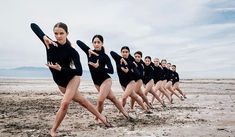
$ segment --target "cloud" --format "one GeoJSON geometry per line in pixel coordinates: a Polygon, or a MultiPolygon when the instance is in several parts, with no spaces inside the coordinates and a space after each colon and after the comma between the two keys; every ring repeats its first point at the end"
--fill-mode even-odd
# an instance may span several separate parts
{"type": "Polygon", "coordinates": [[[215,11],[222,12],[235,12],[235,8],[219,8],[215,9],[215,11]]]}

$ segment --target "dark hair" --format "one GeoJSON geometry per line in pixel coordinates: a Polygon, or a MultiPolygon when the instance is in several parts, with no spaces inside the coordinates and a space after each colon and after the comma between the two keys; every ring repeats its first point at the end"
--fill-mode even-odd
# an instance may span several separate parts
{"type": "Polygon", "coordinates": [[[172,64],[170,63],[166,63],[170,65],[172,64]]]}
{"type": "MultiPolygon", "coordinates": [[[[95,38],[97,38],[103,43],[104,40],[102,35],[95,34],[97,35],[94,35],[92,39],[92,43],[93,43],[95,38]]],[[[103,46],[101,48],[102,53],[103,52],[105,52],[105,50],[103,46]]]]}
{"type": "Polygon", "coordinates": [[[130,50],[128,46],[123,46],[121,49],[121,51],[125,49],[129,51],[130,53],[130,50]]]}
{"type": "Polygon", "coordinates": [[[105,53],[105,49],[103,45],[101,48],[101,51],[105,53]]]}
{"type": "Polygon", "coordinates": [[[102,35],[95,34],[97,35],[94,35],[92,39],[92,44],[94,40],[96,38],[97,38],[103,43],[104,40],[102,35]]]}
{"type": "Polygon", "coordinates": [[[155,65],[152,61],[150,64],[153,68],[155,65]]]}
{"type": "MultiPolygon", "coordinates": [[[[60,28],[64,29],[64,30],[68,35],[68,28],[66,24],[62,22],[59,22],[54,25],[54,30],[56,27],[60,28]]],[[[70,46],[71,46],[71,42],[66,38],[66,43],[67,41],[70,46]]]]}
{"type": "Polygon", "coordinates": [[[162,59],[161,62],[162,64],[163,61],[167,62],[167,60],[166,59],[162,59]]]}
{"type": "Polygon", "coordinates": [[[171,66],[176,68],[176,65],[173,65],[171,66]]]}
{"type": "Polygon", "coordinates": [[[134,54],[139,54],[142,58],[142,52],[141,51],[137,51],[133,54],[136,55],[134,54]]]}
{"type": "Polygon", "coordinates": [[[151,57],[150,56],[146,56],[145,59],[150,59],[151,62],[151,57]]]}
{"type": "Polygon", "coordinates": [[[54,27],[54,28],[58,27],[64,29],[67,34],[68,32],[68,28],[66,24],[61,22],[59,22],[55,24],[54,27]]]}

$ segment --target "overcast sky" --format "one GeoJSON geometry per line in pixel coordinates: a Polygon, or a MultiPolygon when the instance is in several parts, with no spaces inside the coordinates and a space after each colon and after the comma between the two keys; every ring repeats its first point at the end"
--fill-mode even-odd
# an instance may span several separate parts
{"type": "Polygon", "coordinates": [[[30,28],[30,23],[34,22],[38,24],[47,35],[53,38],[53,25],[58,22],[63,22],[67,24],[69,28],[69,39],[80,54],[82,64],[84,69],[88,69],[86,55],[79,49],[75,43],[77,39],[82,40],[91,47],[91,38],[96,34],[100,34],[104,36],[104,45],[109,56],[109,51],[113,50],[119,53],[121,46],[126,45],[130,47],[132,53],[138,50],[143,52],[144,56],[149,55],[153,57],[165,58],[170,62],[177,65],[177,68],[181,76],[194,77],[235,78],[235,52],[235,0],[133,0],[118,0],[114,1],[106,0],[93,1],[89,0],[42,0],[38,1],[26,0],[21,0],[17,1],[13,0],[0,1],[0,18],[1,16],[0,32],[0,68],[11,68],[23,66],[35,66],[44,67],[46,60],[46,56],[45,49],[43,45],[30,28]]]}

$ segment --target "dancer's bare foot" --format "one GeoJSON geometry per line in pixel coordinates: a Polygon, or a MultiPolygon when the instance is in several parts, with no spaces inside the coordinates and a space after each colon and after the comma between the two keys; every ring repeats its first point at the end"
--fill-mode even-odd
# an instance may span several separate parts
{"type": "Polygon", "coordinates": [[[127,113],[128,114],[123,114],[127,120],[129,118],[129,114],[127,113]]]}
{"type": "Polygon", "coordinates": [[[129,113],[136,112],[135,110],[130,108],[128,111],[129,113]]]}
{"type": "Polygon", "coordinates": [[[57,135],[56,131],[55,131],[51,129],[50,131],[50,135],[53,137],[56,137],[57,135]]]}
{"type": "Polygon", "coordinates": [[[128,116],[127,120],[130,122],[134,122],[134,118],[130,116],[128,116]]]}
{"type": "Polygon", "coordinates": [[[175,104],[173,102],[173,98],[171,98],[170,101],[171,104],[175,104]]]}
{"type": "Polygon", "coordinates": [[[149,102],[149,107],[150,109],[154,109],[154,108],[151,102],[149,102]]]}
{"type": "Polygon", "coordinates": [[[162,105],[162,107],[166,107],[165,101],[163,99],[161,103],[162,105]]]}
{"type": "Polygon", "coordinates": [[[148,109],[149,110],[145,110],[144,113],[147,114],[152,114],[153,112],[148,109]]]}
{"type": "Polygon", "coordinates": [[[110,122],[109,124],[107,117],[105,115],[105,120],[106,118],[104,125],[105,123],[105,127],[110,128],[114,127],[113,126],[110,122]]]}
{"type": "Polygon", "coordinates": [[[101,120],[96,117],[95,118],[95,123],[100,125],[101,124],[102,126],[103,122],[101,120]]]}

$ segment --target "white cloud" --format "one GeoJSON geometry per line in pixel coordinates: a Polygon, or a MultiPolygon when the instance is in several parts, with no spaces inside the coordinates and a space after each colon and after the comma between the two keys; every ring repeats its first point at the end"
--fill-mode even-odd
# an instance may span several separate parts
{"type": "Polygon", "coordinates": [[[230,12],[235,12],[235,8],[218,8],[216,9],[215,10],[215,11],[222,12],[229,12],[232,11],[230,12]]]}

